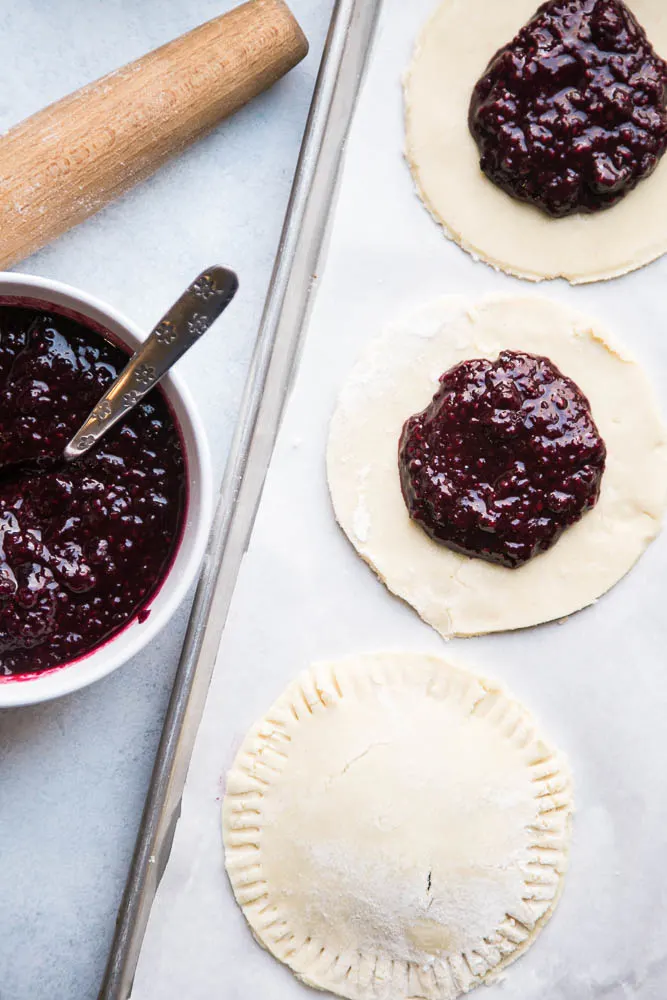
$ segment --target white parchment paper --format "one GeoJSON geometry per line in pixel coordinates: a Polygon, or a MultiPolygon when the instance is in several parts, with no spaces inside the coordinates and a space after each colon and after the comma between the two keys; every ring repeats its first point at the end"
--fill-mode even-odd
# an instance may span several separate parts
{"type": "Polygon", "coordinates": [[[664,1000],[667,995],[667,883],[662,866],[667,857],[667,626],[666,620],[667,534],[654,543],[631,574],[594,606],[566,622],[517,633],[445,643],[406,606],[390,596],[354,552],[334,522],[326,486],[324,460],[327,426],[340,386],[364,344],[393,316],[442,293],[532,292],[551,296],[598,315],[644,361],[661,393],[667,392],[667,259],[612,283],[575,289],[557,281],[535,287],[496,273],[448,243],[417,200],[402,154],[403,136],[400,76],[408,62],[416,32],[433,7],[433,0],[385,0],[375,47],[349,141],[335,218],[300,370],[274,456],[252,540],[240,574],[186,788],[172,855],[154,906],[135,983],[133,1000],[300,1000],[309,992],[255,943],[234,901],[224,872],[219,813],[225,773],[248,726],[266,710],[295,674],[312,661],[368,650],[405,648],[440,652],[501,681],[541,719],[546,733],[568,753],[575,776],[577,809],[571,868],[561,905],[536,946],[483,995],[491,1000],[626,1000],[664,1000]]]}

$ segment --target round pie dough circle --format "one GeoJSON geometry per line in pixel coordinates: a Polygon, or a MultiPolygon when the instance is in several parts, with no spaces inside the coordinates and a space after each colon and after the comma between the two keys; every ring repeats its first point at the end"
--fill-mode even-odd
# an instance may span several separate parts
{"type": "Polygon", "coordinates": [[[227,869],[234,893],[258,941],[307,984],[356,1000],[451,1000],[495,975],[530,946],[551,915],[561,892],[568,851],[572,805],[569,772],[561,755],[543,741],[526,710],[493,685],[434,656],[384,652],[311,668],[293,683],[245,739],[229,775],[222,813],[227,869]]]}
{"type": "Polygon", "coordinates": [[[370,344],[344,385],[331,425],[327,456],[329,486],[336,517],[355,548],[394,594],[402,598],[446,638],[515,629],[564,617],[592,603],[629,570],[659,530],[667,493],[667,435],[645,373],[591,320],[553,301],[539,297],[489,298],[473,306],[455,295],[435,301],[390,328],[370,344]],[[398,469],[398,442],[405,419],[427,407],[437,389],[439,376],[460,361],[482,357],[495,360],[503,348],[546,356],[586,394],[608,454],[600,498],[595,508],[567,530],[552,548],[515,570],[451,551],[433,540],[410,519],[401,493],[398,469]]]}
{"type": "MultiPolygon", "coordinates": [[[[468,108],[473,89],[495,52],[510,41],[535,12],[538,0],[444,0],[420,35],[405,81],[407,157],[421,198],[449,237],[477,258],[513,275],[533,280],[562,276],[575,284],[611,278],[639,268],[667,252],[667,154],[653,174],[613,208],[594,214],[580,214],[554,220],[534,207],[512,199],[488,180],[479,167],[479,153],[468,128],[468,108]]],[[[629,0],[628,5],[645,29],[656,51],[667,59],[667,5],[661,0],[629,0]]]]}

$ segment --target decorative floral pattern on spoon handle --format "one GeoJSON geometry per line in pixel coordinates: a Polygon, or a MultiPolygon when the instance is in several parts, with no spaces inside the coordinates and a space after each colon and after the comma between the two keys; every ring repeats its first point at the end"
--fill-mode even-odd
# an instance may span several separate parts
{"type": "Polygon", "coordinates": [[[65,448],[64,457],[68,460],[79,458],[88,450],[156,385],[173,365],[208,329],[232,300],[238,288],[238,278],[234,272],[222,266],[213,266],[200,275],[169,310],[129,361],[125,368],[92,411],[82,426],[65,448]]]}

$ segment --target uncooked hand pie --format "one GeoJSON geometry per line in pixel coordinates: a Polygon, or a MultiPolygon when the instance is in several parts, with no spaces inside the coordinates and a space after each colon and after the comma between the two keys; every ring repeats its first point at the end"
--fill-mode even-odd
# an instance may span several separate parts
{"type": "Polygon", "coordinates": [[[666,434],[649,385],[640,367],[615,346],[595,322],[550,300],[534,297],[488,299],[476,305],[458,297],[442,298],[398,323],[370,344],[344,386],[331,426],[327,457],[328,478],[336,517],[355,548],[387,585],[445,637],[520,628],[567,616],[591,603],[613,586],[632,566],[659,530],[667,492],[666,434]],[[454,368],[462,398],[444,399],[450,411],[435,414],[445,424],[434,438],[430,426],[414,421],[442,391],[441,375],[454,368]],[[407,467],[402,495],[398,444],[405,448],[405,423],[413,431],[407,458],[417,460],[417,468],[407,467]],[[474,442],[475,455],[466,457],[464,435],[486,419],[489,423],[474,442]],[[543,406],[548,424],[533,441],[515,438],[529,426],[534,430],[543,406]],[[437,500],[425,493],[418,462],[428,465],[427,487],[440,491],[437,500]],[[467,469],[462,496],[448,466],[467,469]],[[492,387],[490,405],[477,395],[487,385],[492,387]],[[485,536],[492,540],[478,559],[468,553],[484,547],[485,536]],[[569,441],[559,420],[571,419],[569,441]],[[410,490],[418,486],[423,493],[413,505],[410,490]],[[447,537],[439,539],[434,511],[447,537]],[[483,451],[483,437],[489,438],[488,454],[483,451]]]}
{"type": "Polygon", "coordinates": [[[530,946],[551,915],[560,895],[567,859],[572,808],[569,772],[561,755],[542,738],[527,711],[495,686],[432,656],[390,652],[322,665],[305,672],[250,731],[228,776],[223,816],[227,869],[234,893],[258,941],[308,984],[356,1000],[450,1000],[489,980],[530,946]]]}
{"type": "Polygon", "coordinates": [[[473,255],[509,273],[535,280],[562,276],[575,283],[609,278],[636,269],[667,251],[667,115],[665,104],[667,41],[667,6],[660,0],[632,0],[627,6],[618,0],[554,0],[536,13],[536,0],[444,0],[421,34],[405,82],[407,155],[420,196],[448,235],[473,255]]]}

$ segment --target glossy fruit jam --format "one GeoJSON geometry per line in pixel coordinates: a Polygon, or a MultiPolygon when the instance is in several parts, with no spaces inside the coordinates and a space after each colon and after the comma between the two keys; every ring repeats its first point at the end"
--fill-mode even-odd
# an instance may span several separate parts
{"type": "Polygon", "coordinates": [[[407,419],[399,444],[399,464],[402,492],[410,515],[432,538],[456,551],[514,568],[554,545],[563,531],[597,503],[607,452],[593,420],[587,398],[547,358],[504,350],[495,362],[481,359],[462,362],[442,375],[438,391],[426,410],[407,419]]]}
{"type": "Polygon", "coordinates": [[[497,185],[515,198],[535,205],[550,215],[558,217],[577,212],[593,212],[614,205],[654,170],[667,145],[667,65],[654,51],[644,31],[622,0],[553,0],[541,6],[532,20],[492,60],[474,90],[469,111],[469,127],[479,149],[481,170],[497,185]]]}
{"type": "Polygon", "coordinates": [[[76,320],[27,308],[0,305],[0,676],[31,674],[64,664],[94,650],[145,610],[167,571],[180,538],[186,503],[186,476],[182,442],[161,390],[154,390],[88,454],[74,463],[45,463],[43,469],[2,468],[25,459],[55,459],[126,362],[127,354],[76,320]]]}

